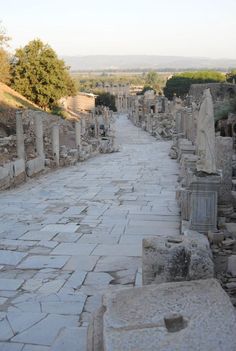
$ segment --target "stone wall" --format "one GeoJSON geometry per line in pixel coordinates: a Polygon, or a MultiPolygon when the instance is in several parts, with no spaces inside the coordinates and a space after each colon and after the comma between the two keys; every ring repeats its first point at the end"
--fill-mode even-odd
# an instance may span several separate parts
{"type": "Polygon", "coordinates": [[[190,88],[189,94],[195,102],[199,103],[201,99],[204,90],[209,88],[214,102],[219,101],[221,101],[232,97],[236,97],[236,86],[235,84],[227,83],[207,83],[205,84],[192,84],[190,88]]]}

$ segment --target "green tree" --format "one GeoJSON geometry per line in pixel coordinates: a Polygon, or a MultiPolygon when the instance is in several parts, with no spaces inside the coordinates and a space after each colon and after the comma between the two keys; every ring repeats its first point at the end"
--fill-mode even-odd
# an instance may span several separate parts
{"type": "Polygon", "coordinates": [[[225,81],[225,75],[219,72],[213,71],[200,71],[196,72],[186,72],[174,75],[174,76],[167,80],[166,86],[165,86],[164,90],[164,94],[168,99],[172,99],[174,95],[178,96],[179,97],[185,97],[188,93],[191,85],[194,84],[212,83],[223,82],[225,81]]]}
{"type": "Polygon", "coordinates": [[[152,88],[152,86],[145,85],[142,90],[142,91],[137,93],[137,95],[144,95],[146,91],[148,91],[153,90],[156,95],[156,90],[152,88]]]}
{"type": "Polygon", "coordinates": [[[104,106],[109,107],[112,111],[116,112],[117,111],[115,103],[115,96],[109,93],[105,92],[99,92],[96,98],[95,104],[97,105],[95,106],[104,106]]]}
{"type": "Polygon", "coordinates": [[[11,66],[11,74],[12,76],[11,81],[12,87],[28,99],[44,109],[51,109],[58,101],[61,97],[73,95],[76,93],[75,85],[63,60],[60,60],[54,50],[49,45],[45,44],[37,38],[36,40],[31,41],[23,48],[17,49],[11,66]]]}
{"type": "Polygon", "coordinates": [[[226,74],[226,81],[230,83],[236,82],[236,69],[235,69],[230,72],[226,74]]]}
{"type": "Polygon", "coordinates": [[[154,90],[160,90],[161,85],[161,81],[162,81],[160,77],[156,71],[149,71],[146,76],[145,79],[145,86],[149,86],[150,87],[154,90]]]}
{"type": "Polygon", "coordinates": [[[10,39],[6,34],[4,27],[3,28],[0,21],[0,81],[4,83],[8,83],[10,78],[10,58],[8,53],[5,48],[6,47],[7,47],[8,42],[10,39]]]}

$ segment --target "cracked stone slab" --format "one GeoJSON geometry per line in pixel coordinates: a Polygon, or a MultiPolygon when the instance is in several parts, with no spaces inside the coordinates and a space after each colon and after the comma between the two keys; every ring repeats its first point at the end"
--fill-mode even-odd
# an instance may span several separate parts
{"type": "Polygon", "coordinates": [[[95,270],[97,272],[113,272],[125,270],[130,269],[138,269],[139,266],[140,268],[142,264],[142,260],[141,258],[133,257],[125,257],[127,256],[120,257],[108,256],[104,256],[99,259],[96,265],[95,270]]]}
{"type": "Polygon", "coordinates": [[[110,274],[106,273],[93,272],[89,272],[86,277],[84,284],[85,285],[100,285],[104,286],[109,285],[110,282],[114,279],[110,274]]]}
{"type": "Polygon", "coordinates": [[[26,233],[22,236],[19,238],[22,240],[34,240],[32,241],[51,240],[57,233],[57,231],[51,231],[47,232],[47,231],[42,230],[40,231],[30,231],[26,233]]]}
{"type": "Polygon", "coordinates": [[[45,231],[48,232],[52,231],[57,233],[64,232],[76,232],[78,230],[79,226],[77,224],[73,224],[67,223],[69,224],[49,224],[44,227],[41,231],[45,231]]]}
{"type": "Polygon", "coordinates": [[[84,305],[85,299],[86,301],[86,297],[84,294],[84,301],[80,300],[81,301],[71,301],[47,302],[42,302],[41,304],[42,312],[46,313],[50,313],[62,315],[79,315],[82,313],[84,305]]]}
{"type": "Polygon", "coordinates": [[[13,251],[7,250],[0,250],[0,264],[3,265],[15,265],[19,264],[22,259],[28,255],[25,253],[13,251]]]}
{"type": "Polygon", "coordinates": [[[50,351],[66,351],[64,350],[73,351],[87,351],[87,328],[80,327],[78,328],[64,328],[59,335],[53,344],[53,345],[50,351]]]}
{"type": "Polygon", "coordinates": [[[92,271],[97,262],[99,258],[94,256],[90,256],[86,255],[86,256],[81,255],[79,256],[72,256],[63,268],[63,270],[74,271],[76,270],[81,271],[92,271]]]}
{"type": "Polygon", "coordinates": [[[16,334],[20,333],[23,331],[28,329],[38,322],[46,317],[46,314],[44,313],[21,312],[20,312],[8,312],[7,315],[8,320],[15,335],[16,334]]]}
{"type": "Polygon", "coordinates": [[[115,245],[109,244],[99,244],[95,249],[92,254],[92,255],[99,256],[121,256],[140,257],[142,254],[142,246],[141,242],[138,244],[113,244],[115,245]]]}
{"type": "Polygon", "coordinates": [[[22,279],[8,279],[0,278],[0,287],[4,289],[5,290],[15,291],[15,290],[19,289],[24,282],[24,280],[22,279]]]}
{"type": "Polygon", "coordinates": [[[79,289],[83,283],[86,276],[87,272],[79,271],[75,271],[67,281],[64,287],[65,288],[79,289]]]}
{"type": "Polygon", "coordinates": [[[14,337],[12,339],[13,342],[17,342],[29,344],[43,345],[47,346],[51,346],[59,332],[63,327],[73,327],[77,326],[78,320],[77,316],[65,316],[54,314],[50,314],[42,320],[23,332],[18,334],[14,337]]]}
{"type": "Polygon", "coordinates": [[[0,341],[6,341],[13,337],[14,335],[10,325],[6,317],[1,317],[1,314],[0,317],[0,341]]]}
{"type": "Polygon", "coordinates": [[[52,268],[62,268],[69,259],[69,257],[67,256],[56,256],[50,255],[52,256],[45,256],[35,255],[27,258],[16,268],[23,269],[33,269],[52,268]]]}
{"type": "Polygon", "coordinates": [[[25,345],[22,351],[50,351],[50,348],[49,347],[40,345],[41,346],[37,345],[31,345],[33,344],[29,345],[30,344],[26,345],[25,345]]]}
{"type": "MultiPolygon", "coordinates": [[[[3,351],[23,351],[23,349],[24,345],[22,344],[16,343],[0,342],[0,350],[3,351]]],[[[27,350],[30,351],[34,351],[32,350],[27,350]]]]}
{"type": "Polygon", "coordinates": [[[61,243],[50,253],[53,255],[90,255],[96,246],[96,244],[89,244],[71,243],[61,243]]]}

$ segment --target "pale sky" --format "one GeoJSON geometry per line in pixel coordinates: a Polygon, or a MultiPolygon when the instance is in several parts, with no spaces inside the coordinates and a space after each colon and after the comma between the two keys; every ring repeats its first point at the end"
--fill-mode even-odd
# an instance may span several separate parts
{"type": "Polygon", "coordinates": [[[12,38],[11,45],[12,49],[25,45],[34,38],[39,38],[50,45],[60,56],[65,55],[126,54],[130,55],[134,54],[192,56],[197,56],[215,58],[231,58],[236,59],[236,25],[235,21],[236,9],[236,0],[0,0],[0,19],[8,34],[12,38]]]}

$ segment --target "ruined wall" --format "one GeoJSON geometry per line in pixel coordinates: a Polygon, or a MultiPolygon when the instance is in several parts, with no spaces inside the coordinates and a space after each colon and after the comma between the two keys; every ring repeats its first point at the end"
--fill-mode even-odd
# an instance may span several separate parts
{"type": "Polygon", "coordinates": [[[208,88],[209,88],[213,99],[213,102],[220,101],[231,97],[235,97],[236,95],[236,86],[235,84],[227,83],[208,83],[204,84],[192,84],[189,91],[189,95],[192,97],[193,101],[200,103],[201,98],[204,90],[208,88]]]}
{"type": "Polygon", "coordinates": [[[31,177],[41,172],[55,167],[72,165],[79,161],[84,160],[100,152],[114,152],[114,136],[112,130],[113,117],[111,112],[105,108],[101,109],[96,113],[81,115],[79,120],[66,120],[58,116],[48,114],[42,111],[28,110],[19,110],[7,120],[7,126],[2,122],[2,137],[0,137],[0,189],[4,189],[18,184],[25,180],[27,176],[31,177]],[[10,136],[7,136],[6,130],[9,131],[10,136]]]}

